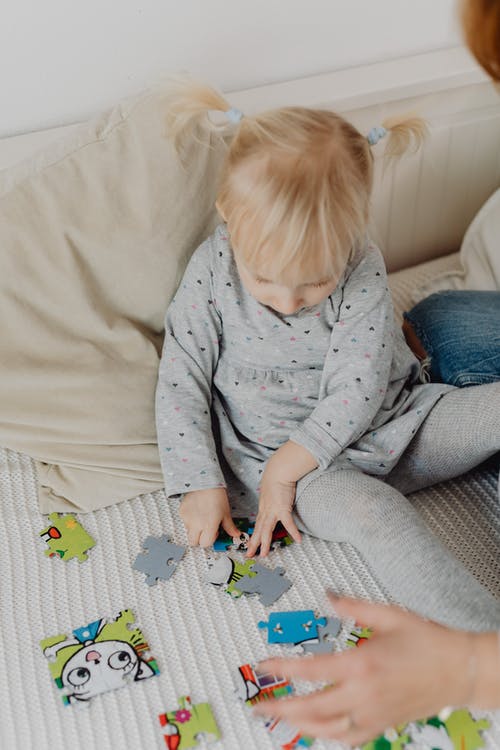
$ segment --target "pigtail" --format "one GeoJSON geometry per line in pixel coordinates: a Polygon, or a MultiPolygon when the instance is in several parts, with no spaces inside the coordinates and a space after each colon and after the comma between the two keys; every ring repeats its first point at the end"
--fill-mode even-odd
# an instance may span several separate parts
{"type": "Polygon", "coordinates": [[[384,156],[387,162],[391,161],[400,157],[407,152],[412,153],[416,153],[423,144],[429,132],[427,122],[418,116],[406,114],[388,118],[383,122],[382,126],[387,132],[388,139],[386,145],[384,156]]]}
{"type": "Polygon", "coordinates": [[[236,112],[219,92],[213,88],[187,76],[180,76],[169,80],[169,109],[166,121],[167,135],[173,142],[176,149],[180,150],[182,142],[187,136],[199,138],[211,133],[221,134],[221,131],[226,129],[229,124],[237,122],[237,118],[229,116],[230,114],[236,112]],[[218,112],[221,116],[217,117],[218,112]]]}

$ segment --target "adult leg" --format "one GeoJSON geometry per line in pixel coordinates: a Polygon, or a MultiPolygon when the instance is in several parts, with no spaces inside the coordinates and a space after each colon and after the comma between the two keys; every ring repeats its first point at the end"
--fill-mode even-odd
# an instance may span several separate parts
{"type": "Polygon", "coordinates": [[[461,291],[453,290],[435,293],[424,299],[404,315],[405,321],[403,327],[408,344],[419,358],[430,357],[430,375],[432,380],[459,386],[467,386],[493,382],[500,379],[500,291],[461,291]]]}
{"type": "Polygon", "coordinates": [[[455,477],[468,471],[500,451],[500,382],[454,390],[445,394],[436,404],[408,447],[405,453],[392,472],[388,476],[386,481],[401,492],[406,494],[447,479],[455,477]]]}
{"type": "Polygon", "coordinates": [[[296,503],[296,519],[301,531],[331,541],[352,543],[371,567],[377,577],[396,601],[421,615],[453,627],[474,630],[498,629],[500,625],[500,603],[463,566],[429,529],[411,503],[396,489],[374,477],[352,469],[346,469],[325,473],[312,480],[298,496],[296,503]]]}

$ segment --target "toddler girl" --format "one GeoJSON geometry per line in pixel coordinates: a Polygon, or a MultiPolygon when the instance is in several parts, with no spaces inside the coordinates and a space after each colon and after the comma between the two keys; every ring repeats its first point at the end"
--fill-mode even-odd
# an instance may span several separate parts
{"type": "Polygon", "coordinates": [[[422,134],[422,122],[411,118],[371,130],[368,139],[344,119],[329,111],[290,107],[245,118],[212,89],[188,83],[173,105],[170,130],[177,143],[201,126],[220,132],[210,112],[221,111],[235,126],[219,184],[217,207],[224,222],[194,253],[166,316],[166,335],[157,391],[157,431],[167,496],[182,496],[180,511],[191,545],[210,546],[222,525],[231,536],[239,535],[231,516],[259,509],[248,555],[268,553],[274,526],[279,520],[298,543],[301,530],[321,538],[354,543],[394,598],[433,619],[470,628],[500,625],[500,606],[433,536],[403,494],[465,472],[500,449],[500,383],[460,390],[448,385],[419,383],[419,365],[395,324],[382,254],[366,235],[373,170],[372,144],[387,134],[389,152],[399,154],[422,134]]]}

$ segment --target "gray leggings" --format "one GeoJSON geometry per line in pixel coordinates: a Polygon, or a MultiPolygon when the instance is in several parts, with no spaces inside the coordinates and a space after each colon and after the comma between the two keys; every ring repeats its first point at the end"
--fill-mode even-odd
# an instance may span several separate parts
{"type": "Polygon", "coordinates": [[[500,450],[500,382],[447,392],[432,410],[395,469],[384,481],[354,469],[331,470],[315,478],[298,496],[296,502],[296,520],[301,530],[317,537],[337,542],[349,542],[357,548],[391,596],[402,605],[424,616],[450,626],[473,630],[499,629],[500,625],[500,602],[487,591],[428,528],[405,494],[467,472],[500,450]]]}

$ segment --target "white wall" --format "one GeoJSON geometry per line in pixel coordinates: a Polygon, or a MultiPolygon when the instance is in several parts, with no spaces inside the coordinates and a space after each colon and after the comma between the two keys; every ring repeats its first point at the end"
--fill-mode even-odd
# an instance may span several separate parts
{"type": "Polygon", "coordinates": [[[274,82],[456,45],[460,39],[456,15],[456,0],[250,0],[64,0],[21,0],[3,3],[0,31],[0,137],[85,119],[125,95],[136,92],[163,73],[186,69],[229,91],[274,82]]]}

